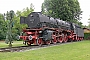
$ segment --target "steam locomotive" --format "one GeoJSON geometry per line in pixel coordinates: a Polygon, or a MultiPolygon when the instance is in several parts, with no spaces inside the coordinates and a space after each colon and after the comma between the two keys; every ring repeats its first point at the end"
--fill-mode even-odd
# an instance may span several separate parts
{"type": "Polygon", "coordinates": [[[82,28],[78,25],[74,23],[68,22],[58,19],[48,16],[44,15],[40,12],[33,12],[31,13],[26,17],[21,16],[20,19],[20,23],[23,24],[27,24],[28,26],[28,28],[23,29],[23,33],[21,37],[20,35],[20,39],[23,39],[25,43],[25,44],[29,45],[33,45],[32,44],[41,46],[43,44],[49,44],[54,43],[52,44],[60,43],[64,43],[70,41],[79,41],[83,40],[84,37],[84,33],[82,28]]]}

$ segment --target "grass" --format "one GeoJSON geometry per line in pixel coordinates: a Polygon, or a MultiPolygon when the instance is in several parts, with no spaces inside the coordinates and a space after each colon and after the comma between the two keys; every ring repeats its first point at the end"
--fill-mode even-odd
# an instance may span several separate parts
{"type": "MultiPolygon", "coordinates": [[[[24,46],[23,41],[13,41],[12,45],[14,45],[11,47],[19,46],[23,46],[23,44],[24,46]]],[[[5,41],[0,41],[0,48],[3,48],[8,47],[9,44],[6,44],[5,41]]]]}
{"type": "Polygon", "coordinates": [[[81,41],[83,42],[79,42],[67,44],[62,44],[58,46],[49,47],[47,48],[43,48],[35,50],[20,52],[12,52],[4,53],[0,53],[0,60],[90,60],[90,41],[81,41]]]}

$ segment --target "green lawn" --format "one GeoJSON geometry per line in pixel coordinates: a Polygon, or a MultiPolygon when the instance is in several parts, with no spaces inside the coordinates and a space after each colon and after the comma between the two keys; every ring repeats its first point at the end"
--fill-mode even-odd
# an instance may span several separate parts
{"type": "Polygon", "coordinates": [[[45,48],[35,50],[20,52],[12,52],[4,53],[0,53],[0,60],[90,60],[90,41],[81,41],[83,42],[79,42],[67,44],[62,44],[58,46],[56,46],[45,48]]]}
{"type": "MultiPolygon", "coordinates": [[[[23,44],[24,46],[23,41],[13,41],[12,45],[14,46],[12,47],[19,46],[23,46],[23,44]]],[[[0,48],[8,47],[9,44],[7,44],[3,41],[0,41],[0,48]]]]}

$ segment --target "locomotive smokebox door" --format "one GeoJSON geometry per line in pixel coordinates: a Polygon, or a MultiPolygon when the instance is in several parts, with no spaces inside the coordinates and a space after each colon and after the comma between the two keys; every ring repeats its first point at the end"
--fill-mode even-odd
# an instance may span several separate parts
{"type": "Polygon", "coordinates": [[[44,41],[48,40],[52,40],[52,37],[53,31],[48,30],[44,30],[42,36],[44,41]]]}

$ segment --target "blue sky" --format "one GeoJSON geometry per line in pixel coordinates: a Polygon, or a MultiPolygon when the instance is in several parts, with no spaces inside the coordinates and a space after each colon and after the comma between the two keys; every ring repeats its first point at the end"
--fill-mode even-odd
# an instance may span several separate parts
{"type": "MultiPolygon", "coordinates": [[[[8,11],[12,10],[17,11],[18,10],[22,10],[22,9],[30,6],[30,3],[34,3],[33,4],[35,8],[35,12],[40,12],[41,10],[41,5],[44,0],[0,0],[0,13],[6,13],[8,11]]],[[[82,25],[88,25],[88,20],[90,16],[90,7],[89,9],[90,4],[90,0],[78,0],[80,3],[81,10],[83,11],[82,20],[80,21],[84,24],[82,25]]]]}

